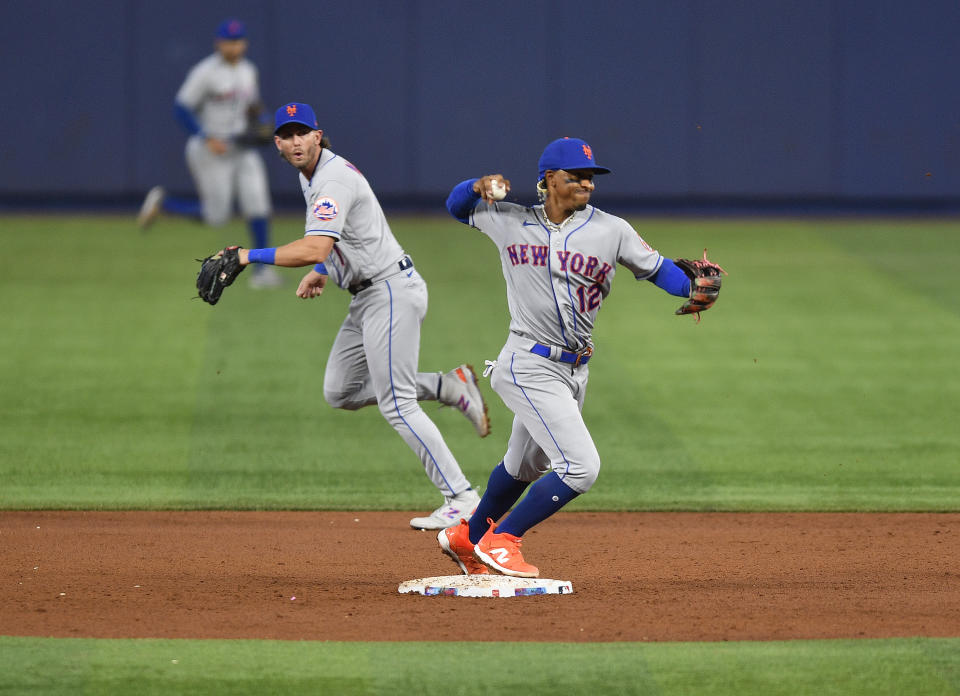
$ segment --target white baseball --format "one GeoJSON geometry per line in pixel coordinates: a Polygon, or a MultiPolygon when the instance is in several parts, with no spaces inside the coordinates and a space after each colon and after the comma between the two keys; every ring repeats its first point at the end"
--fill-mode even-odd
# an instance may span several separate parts
{"type": "Polygon", "coordinates": [[[506,194],[506,189],[502,182],[498,180],[491,180],[490,185],[490,197],[495,200],[501,200],[505,198],[506,194]]]}

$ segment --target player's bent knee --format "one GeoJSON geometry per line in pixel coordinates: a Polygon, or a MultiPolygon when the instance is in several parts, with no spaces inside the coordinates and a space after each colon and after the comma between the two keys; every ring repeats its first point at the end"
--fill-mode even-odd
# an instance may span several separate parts
{"type": "Polygon", "coordinates": [[[577,464],[579,465],[569,467],[563,474],[563,481],[574,490],[581,494],[586,493],[595,483],[599,475],[600,463],[599,458],[593,461],[577,464]]]}
{"type": "Polygon", "coordinates": [[[597,479],[599,474],[599,467],[596,469],[594,469],[588,472],[587,476],[581,479],[583,487],[583,492],[586,492],[593,486],[597,479]]]}
{"type": "Polygon", "coordinates": [[[335,389],[329,389],[325,387],[323,393],[325,400],[331,407],[344,410],[356,410],[363,407],[367,403],[361,403],[354,397],[354,393],[335,389]]]}
{"type": "Polygon", "coordinates": [[[378,407],[385,419],[391,424],[400,423],[413,414],[422,411],[418,401],[414,398],[410,399],[398,399],[391,399],[378,403],[378,407]]]}

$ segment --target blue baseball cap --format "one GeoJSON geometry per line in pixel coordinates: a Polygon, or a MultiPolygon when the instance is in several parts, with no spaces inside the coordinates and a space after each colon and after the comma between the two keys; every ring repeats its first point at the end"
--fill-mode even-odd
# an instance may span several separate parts
{"type": "Polygon", "coordinates": [[[543,179],[548,170],[572,170],[589,169],[598,174],[610,173],[609,169],[597,166],[590,146],[582,139],[565,137],[553,141],[546,146],[538,162],[539,170],[539,179],[543,179]]]}
{"type": "Polygon", "coordinates": [[[216,37],[220,39],[233,40],[246,38],[246,29],[244,23],[237,19],[231,18],[223,21],[219,26],[216,33],[216,37]]]}
{"type": "Polygon", "coordinates": [[[275,133],[283,126],[289,123],[298,123],[315,130],[319,130],[318,122],[312,108],[308,104],[294,102],[286,104],[278,109],[275,114],[275,133]]]}

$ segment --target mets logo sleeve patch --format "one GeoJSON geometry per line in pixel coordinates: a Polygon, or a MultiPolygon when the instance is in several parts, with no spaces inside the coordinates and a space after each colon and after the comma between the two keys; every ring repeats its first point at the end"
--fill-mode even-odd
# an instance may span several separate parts
{"type": "Polygon", "coordinates": [[[327,196],[324,196],[317,199],[312,206],[312,215],[318,220],[325,222],[329,222],[335,220],[339,213],[339,207],[335,199],[327,196]]]}

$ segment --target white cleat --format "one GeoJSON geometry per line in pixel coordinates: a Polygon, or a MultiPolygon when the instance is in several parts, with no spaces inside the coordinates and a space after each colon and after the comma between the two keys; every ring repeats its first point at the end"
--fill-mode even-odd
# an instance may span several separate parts
{"type": "Polygon", "coordinates": [[[442,376],[438,399],[442,404],[455,407],[462,412],[473,425],[481,438],[487,436],[490,432],[490,423],[486,404],[478,385],[477,379],[472,367],[467,364],[463,364],[442,376]]]}
{"type": "Polygon", "coordinates": [[[147,194],[143,202],[137,218],[137,223],[141,230],[145,230],[154,222],[161,212],[161,207],[166,194],[163,186],[154,186],[147,194]]]}
{"type": "Polygon", "coordinates": [[[469,521],[481,498],[474,489],[468,489],[455,496],[446,498],[445,503],[435,510],[427,517],[414,518],[410,520],[410,526],[416,529],[431,530],[443,529],[458,524],[461,519],[469,521]]]}

